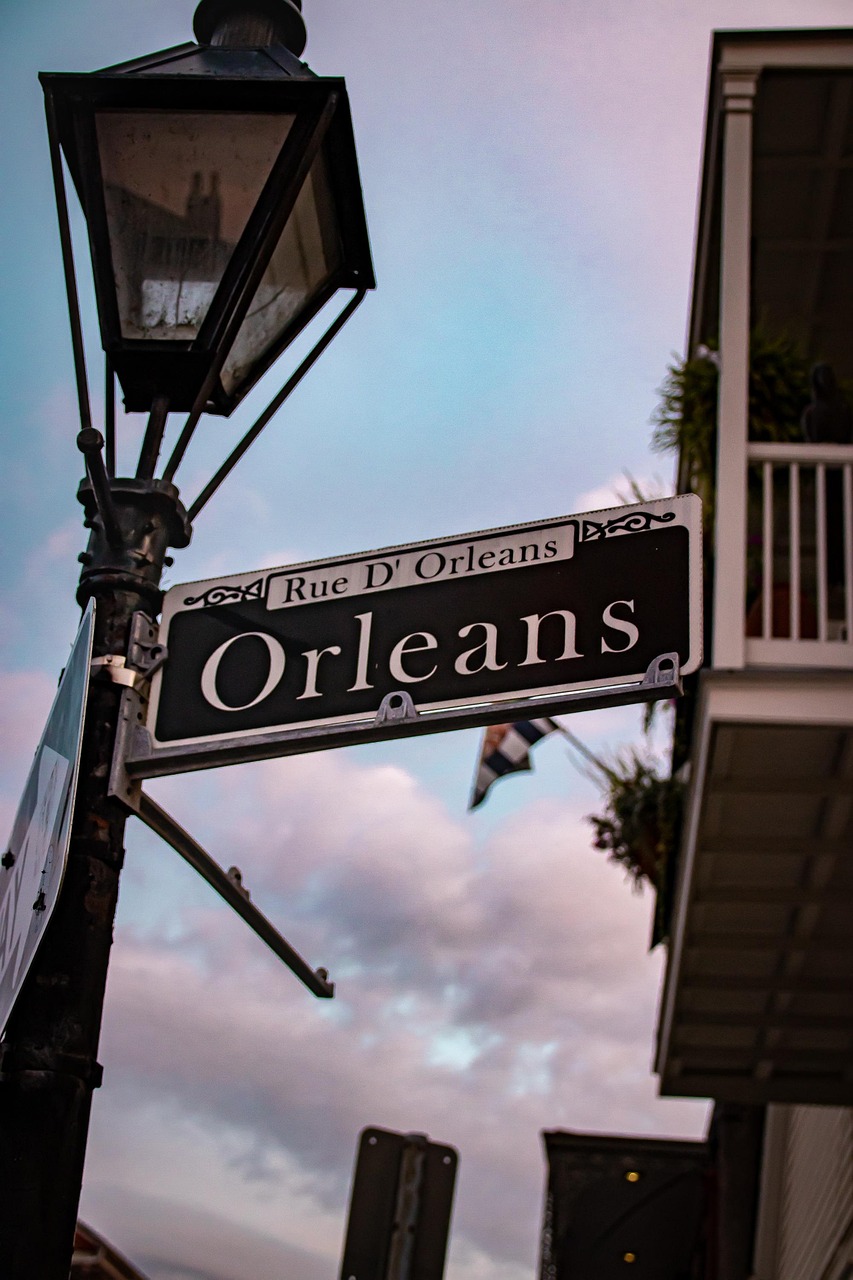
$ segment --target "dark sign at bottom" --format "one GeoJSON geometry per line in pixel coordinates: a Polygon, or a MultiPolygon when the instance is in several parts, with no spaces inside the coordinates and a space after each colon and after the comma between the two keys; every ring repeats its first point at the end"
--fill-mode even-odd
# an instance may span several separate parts
{"type": "Polygon", "coordinates": [[[379,1128],[367,1128],[361,1133],[351,1193],[348,1224],[340,1275],[345,1280],[443,1280],[458,1159],[455,1148],[430,1141],[426,1135],[399,1133],[379,1128]]]}

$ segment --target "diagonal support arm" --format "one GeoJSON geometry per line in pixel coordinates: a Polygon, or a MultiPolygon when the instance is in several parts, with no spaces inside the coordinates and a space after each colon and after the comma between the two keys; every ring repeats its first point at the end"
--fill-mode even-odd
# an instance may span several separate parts
{"type": "Polygon", "coordinates": [[[325,969],[314,970],[278,932],[270,922],[249,899],[248,895],[236,878],[231,878],[192,837],[164,810],[149,796],[143,792],[134,811],[149,828],[155,832],[190,864],[216,891],[291,970],[316,997],[331,998],[334,994],[334,984],[329,982],[325,969]]]}

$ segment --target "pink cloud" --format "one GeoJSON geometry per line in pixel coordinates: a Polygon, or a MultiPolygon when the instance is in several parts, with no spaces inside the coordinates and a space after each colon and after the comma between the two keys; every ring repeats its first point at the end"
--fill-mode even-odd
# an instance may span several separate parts
{"type": "MultiPolygon", "coordinates": [[[[319,1215],[343,1213],[356,1134],[366,1123],[423,1131],[460,1147],[463,1163],[456,1219],[457,1276],[472,1280],[485,1254],[500,1269],[532,1265],[541,1198],[542,1164],[538,1133],[543,1126],[697,1133],[703,1127],[702,1105],[656,1102],[649,1065],[660,957],[646,955],[650,901],[633,895],[618,872],[593,851],[575,803],[535,800],[481,843],[465,815],[454,818],[400,767],[360,763],[353,755],[323,754],[222,773],[214,784],[173,780],[168,803],[193,830],[197,821],[215,832],[218,849],[239,848],[244,875],[258,902],[315,962],[328,963],[339,989],[334,1005],[314,1002],[231,913],[213,907],[182,916],[181,933],[165,937],[119,924],[110,980],[103,1052],[113,1107],[167,1104],[211,1132],[227,1130],[240,1136],[246,1196],[255,1170],[286,1199],[294,1176],[319,1215]],[[293,1168],[287,1177],[273,1172],[282,1158],[293,1168]]],[[[191,1152],[174,1153],[190,1188],[196,1176],[191,1152]]],[[[294,1239],[282,1207],[284,1237],[294,1239]]]]}

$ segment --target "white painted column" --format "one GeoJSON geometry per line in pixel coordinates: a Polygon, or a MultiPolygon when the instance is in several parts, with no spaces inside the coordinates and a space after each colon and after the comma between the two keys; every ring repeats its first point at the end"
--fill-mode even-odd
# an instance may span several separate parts
{"type": "Polygon", "coordinates": [[[719,668],[743,668],[745,659],[745,608],[747,516],[747,439],[750,309],[750,266],[753,108],[758,72],[738,70],[722,73],[724,120],[722,174],[722,221],[720,319],[720,375],[717,450],[714,616],[712,666],[719,668]]]}

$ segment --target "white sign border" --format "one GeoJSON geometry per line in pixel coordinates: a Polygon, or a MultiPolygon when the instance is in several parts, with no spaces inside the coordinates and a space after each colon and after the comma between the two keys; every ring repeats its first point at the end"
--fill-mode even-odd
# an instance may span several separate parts
{"type": "MultiPolygon", "coordinates": [[[[264,600],[271,579],[300,572],[352,565],[419,551],[439,550],[501,535],[557,529],[583,522],[606,531],[604,536],[623,537],[655,527],[646,521],[631,528],[631,521],[650,516],[654,521],[669,516],[662,528],[688,528],[690,549],[688,614],[690,627],[688,659],[681,668],[682,677],[701,667],[703,651],[703,623],[701,498],[694,494],[681,494],[666,498],[446,537],[390,546],[346,556],[338,556],[180,584],[171,587],[165,594],[159,641],[168,648],[168,631],[172,618],[195,608],[248,600],[264,600]]],[[[164,674],[159,670],[152,679],[147,722],[153,751],[169,752],[194,745],[230,742],[233,738],[248,739],[274,733],[373,723],[376,713],[360,712],[220,733],[160,741],[154,734],[164,674]]],[[[427,716],[460,707],[477,708],[530,700],[531,712],[545,699],[580,690],[635,684],[645,678],[644,670],[604,680],[584,680],[484,696],[478,695],[435,702],[416,702],[418,712],[427,716]]],[[[496,567],[491,572],[511,572],[514,566],[496,567]]]]}

